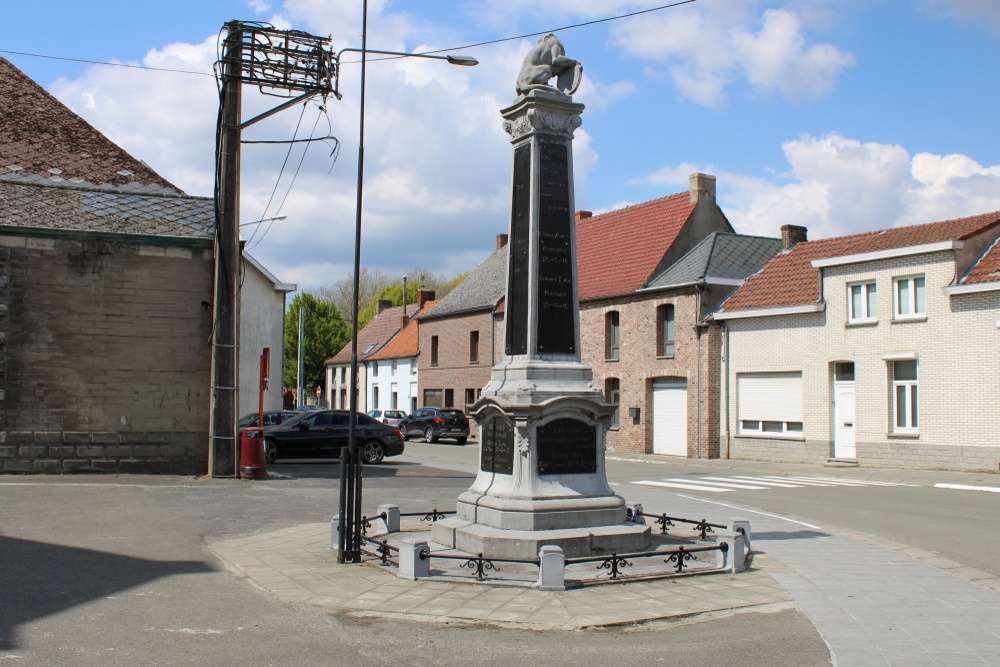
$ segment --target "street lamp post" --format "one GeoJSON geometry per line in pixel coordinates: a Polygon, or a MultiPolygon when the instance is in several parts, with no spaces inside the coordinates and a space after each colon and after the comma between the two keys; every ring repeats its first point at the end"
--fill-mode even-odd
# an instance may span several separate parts
{"type": "Polygon", "coordinates": [[[361,48],[344,48],[336,53],[337,73],[335,92],[339,97],[340,56],[347,51],[361,53],[360,67],[359,129],[353,286],[352,307],[351,376],[349,386],[349,446],[342,449],[341,464],[340,510],[338,520],[338,563],[361,563],[362,530],[361,519],[362,479],[362,463],[359,459],[356,438],[358,389],[357,382],[358,361],[357,350],[363,193],[366,63],[368,54],[372,54],[445,60],[451,64],[463,66],[478,66],[478,61],[471,56],[418,54],[367,49],[367,0],[363,0],[362,9],[362,21],[361,48]]]}

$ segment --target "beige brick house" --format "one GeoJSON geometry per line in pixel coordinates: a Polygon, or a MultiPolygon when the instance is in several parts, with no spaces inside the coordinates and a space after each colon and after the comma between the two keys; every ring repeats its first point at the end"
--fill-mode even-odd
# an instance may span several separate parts
{"type": "Polygon", "coordinates": [[[984,215],[808,242],[799,228],[801,242],[776,256],[712,315],[724,328],[724,406],[722,449],[734,458],[821,463],[831,460],[883,467],[996,470],[1000,460],[998,403],[1000,396],[1000,250],[1000,211],[984,215]]]}

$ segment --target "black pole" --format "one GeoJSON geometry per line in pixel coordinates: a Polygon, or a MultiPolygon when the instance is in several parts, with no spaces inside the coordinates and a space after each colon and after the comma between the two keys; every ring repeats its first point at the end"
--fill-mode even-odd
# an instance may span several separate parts
{"type": "Polygon", "coordinates": [[[349,447],[343,447],[340,451],[340,511],[338,517],[338,549],[337,560],[338,564],[345,564],[345,555],[347,544],[346,531],[349,524],[347,517],[347,506],[348,490],[347,486],[348,474],[347,468],[349,455],[349,447]]]}
{"type": "Polygon", "coordinates": [[[341,514],[343,525],[340,538],[344,545],[338,556],[338,562],[349,562],[356,563],[361,561],[361,529],[362,465],[357,450],[358,356],[357,351],[361,249],[364,159],[364,128],[367,20],[367,0],[362,2],[362,32],[359,122],[359,137],[356,206],[356,216],[352,310],[351,372],[350,383],[348,449],[346,462],[342,461],[342,495],[341,514]]]}
{"type": "Polygon", "coordinates": [[[221,106],[219,120],[217,158],[214,319],[212,346],[212,393],[213,403],[210,415],[210,474],[214,477],[238,476],[237,437],[238,336],[239,316],[238,290],[240,273],[239,220],[241,93],[240,75],[243,33],[239,21],[226,24],[227,35],[223,49],[221,106]]]}

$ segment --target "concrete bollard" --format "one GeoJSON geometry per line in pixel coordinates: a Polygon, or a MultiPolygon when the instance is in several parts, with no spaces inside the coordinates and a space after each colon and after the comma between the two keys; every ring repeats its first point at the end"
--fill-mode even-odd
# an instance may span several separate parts
{"type": "Polygon", "coordinates": [[[537,583],[539,590],[554,591],[565,590],[565,557],[562,548],[552,545],[541,546],[539,553],[539,578],[537,583]]]}
{"type": "Polygon", "coordinates": [[[716,566],[721,569],[736,573],[744,571],[745,567],[745,542],[742,534],[727,530],[718,530],[714,535],[714,539],[717,545],[726,545],[726,549],[716,551],[716,566]]]}
{"type": "Polygon", "coordinates": [[[403,541],[399,548],[399,558],[398,577],[410,580],[429,577],[430,571],[430,559],[421,559],[420,555],[422,551],[429,550],[427,541],[416,538],[408,538],[403,541]]]}
{"type": "Polygon", "coordinates": [[[739,533],[744,535],[745,548],[748,552],[752,549],[750,521],[742,518],[734,517],[728,521],[728,530],[739,533]]]}
{"type": "Polygon", "coordinates": [[[386,515],[386,518],[379,518],[375,525],[376,534],[382,535],[400,532],[400,517],[399,506],[392,504],[383,504],[378,507],[377,515],[386,515]]]}
{"type": "Polygon", "coordinates": [[[626,518],[627,522],[632,523],[645,525],[646,523],[642,503],[635,503],[633,504],[626,504],[626,518]]]}

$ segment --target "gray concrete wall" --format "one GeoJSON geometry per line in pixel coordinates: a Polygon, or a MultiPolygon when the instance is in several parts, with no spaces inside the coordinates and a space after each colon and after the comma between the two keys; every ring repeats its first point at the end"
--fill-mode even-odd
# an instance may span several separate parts
{"type": "Polygon", "coordinates": [[[81,470],[195,474],[206,472],[209,409],[211,308],[213,259],[210,244],[196,240],[163,246],[160,240],[86,240],[82,235],[0,235],[0,329],[2,369],[0,376],[0,472],[68,472],[81,470]]]}
{"type": "Polygon", "coordinates": [[[259,410],[260,358],[264,347],[270,347],[270,378],[265,395],[264,410],[281,410],[283,406],[281,393],[282,385],[282,365],[285,300],[285,292],[276,289],[275,283],[247,260],[244,264],[244,279],[241,291],[239,395],[238,413],[239,417],[259,410]]]}

